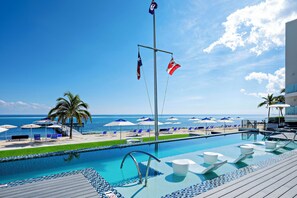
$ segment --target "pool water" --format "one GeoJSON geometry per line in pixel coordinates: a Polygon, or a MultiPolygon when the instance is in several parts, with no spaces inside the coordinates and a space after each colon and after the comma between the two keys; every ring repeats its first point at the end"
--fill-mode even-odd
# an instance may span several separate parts
{"type": "MultiPolygon", "coordinates": [[[[194,174],[189,174],[181,181],[172,174],[172,169],[167,162],[174,159],[181,159],[185,158],[190,159],[199,164],[203,164],[203,158],[198,155],[206,151],[218,152],[228,157],[235,158],[240,155],[239,145],[247,143],[251,143],[255,139],[246,140],[242,140],[241,134],[232,134],[234,135],[219,136],[207,138],[198,138],[179,141],[175,141],[153,144],[111,149],[88,152],[84,152],[77,154],[66,155],[9,162],[0,163],[0,185],[9,182],[59,173],[88,168],[93,168],[110,183],[114,185],[118,191],[126,197],[136,196],[137,197],[147,197],[148,192],[155,192],[156,197],[164,195],[180,189],[218,176],[237,169],[272,157],[276,155],[275,153],[269,153],[262,151],[256,151],[252,158],[248,158],[242,163],[235,165],[226,164],[219,169],[212,173],[203,176],[194,174]],[[130,158],[126,159],[123,169],[120,169],[120,165],[123,158],[127,153],[135,150],[139,150],[151,153],[162,160],[160,164],[153,160],[151,166],[155,170],[161,172],[161,175],[157,175],[149,179],[149,186],[143,189],[143,185],[135,185],[130,187],[117,185],[120,183],[137,177],[137,171],[133,162],[130,158]],[[161,188],[158,185],[166,186],[161,188]],[[139,191],[140,187],[144,190],[139,191]],[[138,194],[134,195],[137,190],[138,194]]],[[[148,156],[141,154],[134,154],[135,158],[145,167],[148,156]]],[[[257,140],[261,140],[263,136],[257,135],[257,140]]],[[[283,150],[276,154],[286,151],[283,150]]]]}

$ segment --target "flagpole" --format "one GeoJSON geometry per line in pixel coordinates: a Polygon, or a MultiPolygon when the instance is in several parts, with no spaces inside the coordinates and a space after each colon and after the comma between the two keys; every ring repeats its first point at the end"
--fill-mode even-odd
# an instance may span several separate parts
{"type": "Polygon", "coordinates": [[[158,127],[158,102],[157,85],[157,63],[156,56],[157,52],[156,47],[156,36],[155,19],[155,13],[154,11],[153,18],[153,30],[154,50],[154,102],[155,120],[155,141],[158,141],[159,132],[158,127]]]}

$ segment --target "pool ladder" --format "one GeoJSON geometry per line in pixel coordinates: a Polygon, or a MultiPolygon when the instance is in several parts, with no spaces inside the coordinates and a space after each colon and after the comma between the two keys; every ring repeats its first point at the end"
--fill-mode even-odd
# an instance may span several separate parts
{"type": "Polygon", "coordinates": [[[149,156],[149,157],[146,170],[145,181],[145,186],[144,184],[145,188],[147,185],[147,181],[149,170],[149,168],[151,161],[152,158],[159,162],[160,162],[162,161],[153,155],[149,153],[142,151],[132,151],[128,153],[127,153],[124,157],[121,163],[121,164],[120,168],[122,169],[124,163],[127,157],[130,156],[134,162],[134,163],[136,166],[138,174],[139,180],[140,185],[142,182],[142,175],[140,171],[139,165],[136,159],[132,154],[135,153],[141,153],[149,156]]]}

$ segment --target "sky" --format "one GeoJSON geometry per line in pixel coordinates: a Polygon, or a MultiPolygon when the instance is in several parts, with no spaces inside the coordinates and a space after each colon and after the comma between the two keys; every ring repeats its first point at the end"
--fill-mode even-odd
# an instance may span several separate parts
{"type": "MultiPolygon", "coordinates": [[[[68,91],[79,95],[82,100],[89,104],[91,114],[151,114],[150,101],[153,106],[153,52],[148,49],[139,48],[143,64],[140,81],[136,76],[138,44],[153,46],[153,16],[147,12],[151,1],[93,0],[0,0],[0,66],[1,70],[0,87],[0,114],[46,114],[56,103],[56,99],[68,91]]],[[[157,48],[173,52],[175,61],[182,66],[171,77],[165,72],[171,56],[158,51],[157,60],[159,113],[168,114],[266,114],[267,108],[257,108],[263,97],[270,93],[278,94],[285,84],[285,23],[297,18],[297,0],[251,0],[247,1],[219,0],[182,0],[156,0],[158,7],[156,11],[156,32],[157,48]],[[166,92],[165,102],[163,107],[165,92],[166,92]]]]}

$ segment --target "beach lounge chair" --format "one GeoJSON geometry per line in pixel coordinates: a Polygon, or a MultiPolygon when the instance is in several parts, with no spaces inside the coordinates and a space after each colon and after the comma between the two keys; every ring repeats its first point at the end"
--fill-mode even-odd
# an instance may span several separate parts
{"type": "Polygon", "coordinates": [[[236,158],[235,159],[227,157],[228,156],[221,156],[220,155],[219,160],[227,160],[227,162],[231,164],[235,164],[244,160],[248,157],[252,156],[254,153],[255,152],[251,152],[249,153],[241,154],[236,158]]]}
{"type": "Polygon", "coordinates": [[[57,134],[52,134],[51,136],[51,140],[52,140],[56,141],[58,137],[57,134]]]}
{"type": "Polygon", "coordinates": [[[41,141],[41,135],[39,134],[34,134],[34,141],[39,142],[41,141]]]}
{"type": "Polygon", "coordinates": [[[137,136],[141,136],[142,135],[142,131],[144,130],[140,129],[139,129],[137,133],[137,136]]]}
{"type": "Polygon", "coordinates": [[[151,130],[149,129],[147,129],[146,132],[150,133],[151,130]]]}
{"type": "Polygon", "coordinates": [[[53,134],[47,134],[46,138],[50,139],[52,135],[53,134]]]}
{"type": "Polygon", "coordinates": [[[62,134],[57,134],[57,138],[60,139],[62,138],[62,134]]]}
{"type": "Polygon", "coordinates": [[[276,145],[276,147],[274,148],[266,148],[265,143],[264,141],[258,141],[260,142],[256,142],[252,144],[244,144],[251,147],[255,149],[256,150],[258,150],[268,152],[275,152],[282,148],[284,148],[291,142],[287,142],[283,144],[276,145]]]}
{"type": "Polygon", "coordinates": [[[107,131],[103,131],[100,135],[100,136],[104,136],[107,135],[107,131]]]}
{"type": "Polygon", "coordinates": [[[117,135],[117,131],[114,131],[112,135],[114,137],[118,136],[117,135]]]}

